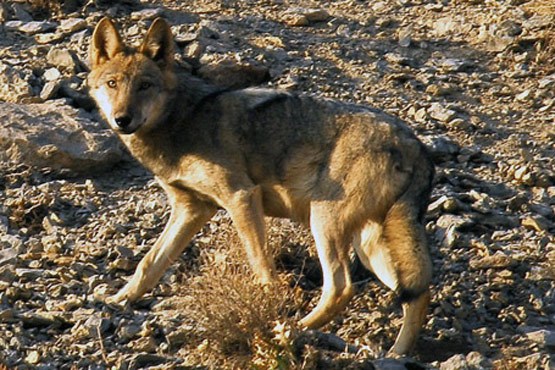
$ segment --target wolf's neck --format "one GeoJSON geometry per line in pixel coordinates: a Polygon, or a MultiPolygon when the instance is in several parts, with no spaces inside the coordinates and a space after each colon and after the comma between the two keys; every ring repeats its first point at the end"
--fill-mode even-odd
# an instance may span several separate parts
{"type": "Polygon", "coordinates": [[[187,117],[194,113],[198,106],[208,97],[219,92],[223,89],[207,82],[199,78],[193,76],[188,73],[182,73],[178,75],[178,85],[172,102],[171,103],[173,115],[176,115],[177,121],[182,121],[187,117]]]}
{"type": "Polygon", "coordinates": [[[163,172],[175,166],[176,161],[179,161],[179,155],[187,152],[192,140],[198,140],[198,135],[183,134],[190,130],[199,133],[191,126],[196,126],[193,121],[196,110],[202,106],[204,101],[224,90],[188,74],[179,75],[179,83],[172,97],[167,101],[166,114],[161,117],[159,122],[149,132],[138,132],[131,135],[120,135],[121,139],[135,158],[156,175],[163,178],[171,175],[163,172]]]}

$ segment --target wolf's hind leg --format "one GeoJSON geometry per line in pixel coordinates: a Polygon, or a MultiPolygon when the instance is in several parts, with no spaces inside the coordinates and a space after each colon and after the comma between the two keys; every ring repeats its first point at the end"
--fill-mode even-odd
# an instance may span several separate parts
{"type": "Polygon", "coordinates": [[[322,295],[316,307],[305,317],[299,322],[303,326],[312,329],[317,328],[327,323],[335,316],[344,309],[354,294],[354,289],[352,285],[349,270],[349,258],[348,254],[349,242],[343,235],[343,231],[338,229],[334,215],[327,208],[319,209],[315,206],[311,210],[310,225],[315,241],[319,259],[322,267],[323,277],[323,282],[322,295]]]}
{"type": "Polygon", "coordinates": [[[156,284],[170,265],[175,261],[195,234],[212,216],[215,212],[215,208],[203,202],[184,192],[167,192],[172,204],[172,212],[164,230],[150,251],[143,257],[130,281],[116,294],[107,299],[107,303],[121,303],[126,300],[133,301],[139,298],[156,284]]]}
{"type": "Polygon", "coordinates": [[[424,228],[416,219],[406,207],[401,204],[395,204],[389,212],[383,224],[368,222],[361,232],[359,243],[355,242],[355,249],[363,264],[374,273],[386,286],[397,292],[402,303],[403,311],[403,324],[390,353],[400,355],[405,354],[413,348],[426,315],[430,299],[429,286],[431,278],[431,259],[429,255],[424,228]]]}

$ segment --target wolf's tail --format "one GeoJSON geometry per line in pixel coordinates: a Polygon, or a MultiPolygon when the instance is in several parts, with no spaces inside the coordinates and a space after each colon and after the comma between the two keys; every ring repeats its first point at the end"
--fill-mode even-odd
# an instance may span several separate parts
{"type": "Polygon", "coordinates": [[[433,164],[424,145],[422,145],[418,158],[414,161],[415,165],[410,184],[406,190],[388,211],[383,226],[381,240],[390,255],[397,277],[397,285],[396,290],[402,303],[418,297],[427,290],[431,279],[432,266],[424,224],[424,216],[428,206],[432,187],[432,183],[435,172],[433,164]]]}
{"type": "Polygon", "coordinates": [[[413,164],[412,175],[405,190],[387,212],[385,219],[382,223],[368,221],[362,229],[359,241],[354,243],[356,251],[364,265],[374,272],[376,276],[390,288],[396,291],[401,301],[406,302],[417,298],[427,291],[431,278],[432,267],[423,220],[428,205],[434,173],[434,167],[423,144],[419,151],[415,151],[416,158],[410,159],[413,164]]]}

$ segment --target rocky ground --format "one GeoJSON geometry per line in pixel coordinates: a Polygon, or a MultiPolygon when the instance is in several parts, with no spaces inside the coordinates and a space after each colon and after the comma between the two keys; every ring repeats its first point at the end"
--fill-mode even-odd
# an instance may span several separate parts
{"type": "MultiPolygon", "coordinates": [[[[407,0],[310,2],[264,1],[139,1],[99,2],[13,1],[0,4],[0,235],[0,368],[17,369],[261,368],[442,369],[555,369],[555,237],[555,9],[550,0],[407,0]],[[220,287],[237,281],[243,272],[225,268],[238,245],[227,215],[221,211],[195,238],[190,248],[165,276],[162,283],[140,303],[121,309],[102,304],[102,297],[119,289],[160,233],[169,214],[165,197],[150,175],[129,158],[102,124],[86,92],[87,50],[93,26],[107,13],[119,22],[127,39],[138,41],[154,17],[163,16],[173,24],[180,67],[220,84],[235,87],[257,84],[347,101],[372,105],[405,119],[431,149],[438,170],[427,221],[434,263],[433,297],[430,314],[413,357],[389,361],[381,356],[394,340],[401,322],[393,294],[364,272],[356,272],[358,292],[347,310],[321,331],[329,336],[290,345],[282,329],[275,329],[275,346],[265,351],[254,339],[241,349],[218,347],[218,329],[198,318],[187,303],[207,296],[225,309],[228,296],[214,288],[202,294],[203,278],[224,271],[220,287]],[[340,350],[347,342],[355,354],[340,350]]],[[[270,242],[277,250],[281,274],[294,283],[289,290],[304,311],[318,298],[320,279],[310,235],[289,221],[270,221],[270,242]]]]}

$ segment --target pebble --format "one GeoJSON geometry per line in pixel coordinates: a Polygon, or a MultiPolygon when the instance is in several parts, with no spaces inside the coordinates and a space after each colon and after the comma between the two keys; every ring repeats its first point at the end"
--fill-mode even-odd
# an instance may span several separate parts
{"type": "MultiPolygon", "coordinates": [[[[233,7],[176,2],[170,11],[156,6],[146,9],[122,1],[103,12],[89,5],[77,13],[56,15],[56,27],[29,37],[17,29],[34,20],[18,18],[3,9],[22,2],[0,3],[0,37],[6,44],[0,48],[0,99],[27,103],[43,97],[89,109],[95,108],[83,91],[86,74],[80,73],[95,23],[106,13],[121,21],[125,34],[139,36],[159,13],[168,17],[177,35],[176,55],[186,59],[194,73],[225,60],[241,65],[243,69],[222,68],[217,74],[205,69],[206,75],[237,78],[239,85],[284,86],[301,93],[369,104],[407,120],[429,147],[437,169],[432,199],[425,221],[432,238],[430,245],[434,266],[432,311],[421,337],[423,350],[417,354],[435,362],[418,365],[403,359],[367,360],[363,365],[381,369],[438,368],[484,369],[505,368],[496,356],[504,354],[515,368],[549,368],[548,358],[553,350],[553,288],[555,179],[553,156],[549,145],[555,138],[552,130],[555,76],[536,61],[538,41],[554,21],[542,19],[520,1],[448,1],[382,0],[370,4],[355,1],[315,4],[316,10],[327,9],[315,18],[300,8],[287,15],[290,4],[278,2],[255,7],[239,1],[233,7]],[[50,49],[70,51],[70,67],[49,63],[46,55],[50,49]],[[253,65],[263,65],[261,78],[253,79],[253,65]],[[520,333],[516,328],[524,323],[535,327],[520,333]],[[120,17],[131,13],[131,24],[120,17]],[[291,15],[291,27],[284,19],[291,15]]],[[[77,178],[63,175],[65,185],[36,187],[53,179],[49,170],[28,170],[25,161],[13,165],[0,159],[0,306],[0,347],[9,367],[56,369],[70,364],[84,369],[109,366],[121,368],[182,367],[196,338],[205,334],[183,311],[163,313],[139,303],[116,309],[101,302],[120,288],[161,231],[168,212],[160,189],[140,167],[126,162],[102,171],[87,172],[77,178]],[[33,350],[39,355],[36,365],[30,364],[33,350]],[[155,199],[158,205],[151,210],[145,205],[155,199]],[[83,185],[85,177],[93,187],[83,185]]],[[[370,293],[357,296],[334,329],[349,342],[353,331],[373,334],[366,340],[376,347],[375,354],[388,348],[399,324],[390,321],[376,284],[360,286],[370,293]],[[357,307],[365,307],[376,315],[368,316],[357,307]]],[[[149,299],[171,308],[170,300],[188,291],[177,291],[174,282],[181,281],[192,263],[195,280],[207,264],[195,255],[200,245],[208,256],[221,255],[222,227],[232,222],[221,212],[197,235],[185,257],[175,262],[173,272],[149,299]]],[[[313,244],[311,239],[294,240],[290,225],[280,223],[269,232],[269,241],[290,248],[313,244]]],[[[355,366],[348,354],[335,354],[312,348],[322,361],[340,360],[355,366]]],[[[69,115],[92,117],[98,127],[98,113],[77,109],[69,115]]],[[[44,107],[59,114],[61,107],[48,100],[44,107]]],[[[203,342],[203,356],[213,349],[213,342],[203,342]]],[[[59,126],[49,120],[48,132],[58,131],[65,122],[59,126]]]]}
{"type": "Polygon", "coordinates": [[[58,79],[61,77],[61,73],[57,68],[53,67],[46,69],[44,73],[43,72],[43,77],[44,77],[46,81],[53,81],[58,79]]]}
{"type": "Polygon", "coordinates": [[[452,120],[456,117],[456,113],[454,110],[448,109],[443,106],[439,103],[432,103],[432,104],[428,109],[428,115],[432,118],[437,120],[441,122],[448,122],[452,120]]]}
{"type": "Polygon", "coordinates": [[[553,223],[548,220],[544,217],[540,215],[536,215],[532,216],[528,216],[522,219],[522,224],[526,229],[533,230],[538,232],[542,232],[549,231],[553,227],[553,223]]]}
{"type": "Polygon", "coordinates": [[[41,91],[40,94],[40,98],[43,100],[49,100],[55,98],[61,86],[61,82],[59,81],[48,81],[44,86],[41,91]]]}
{"type": "Polygon", "coordinates": [[[35,365],[39,363],[41,358],[41,357],[38,351],[30,351],[27,355],[25,359],[25,361],[32,365],[35,365]]]}

